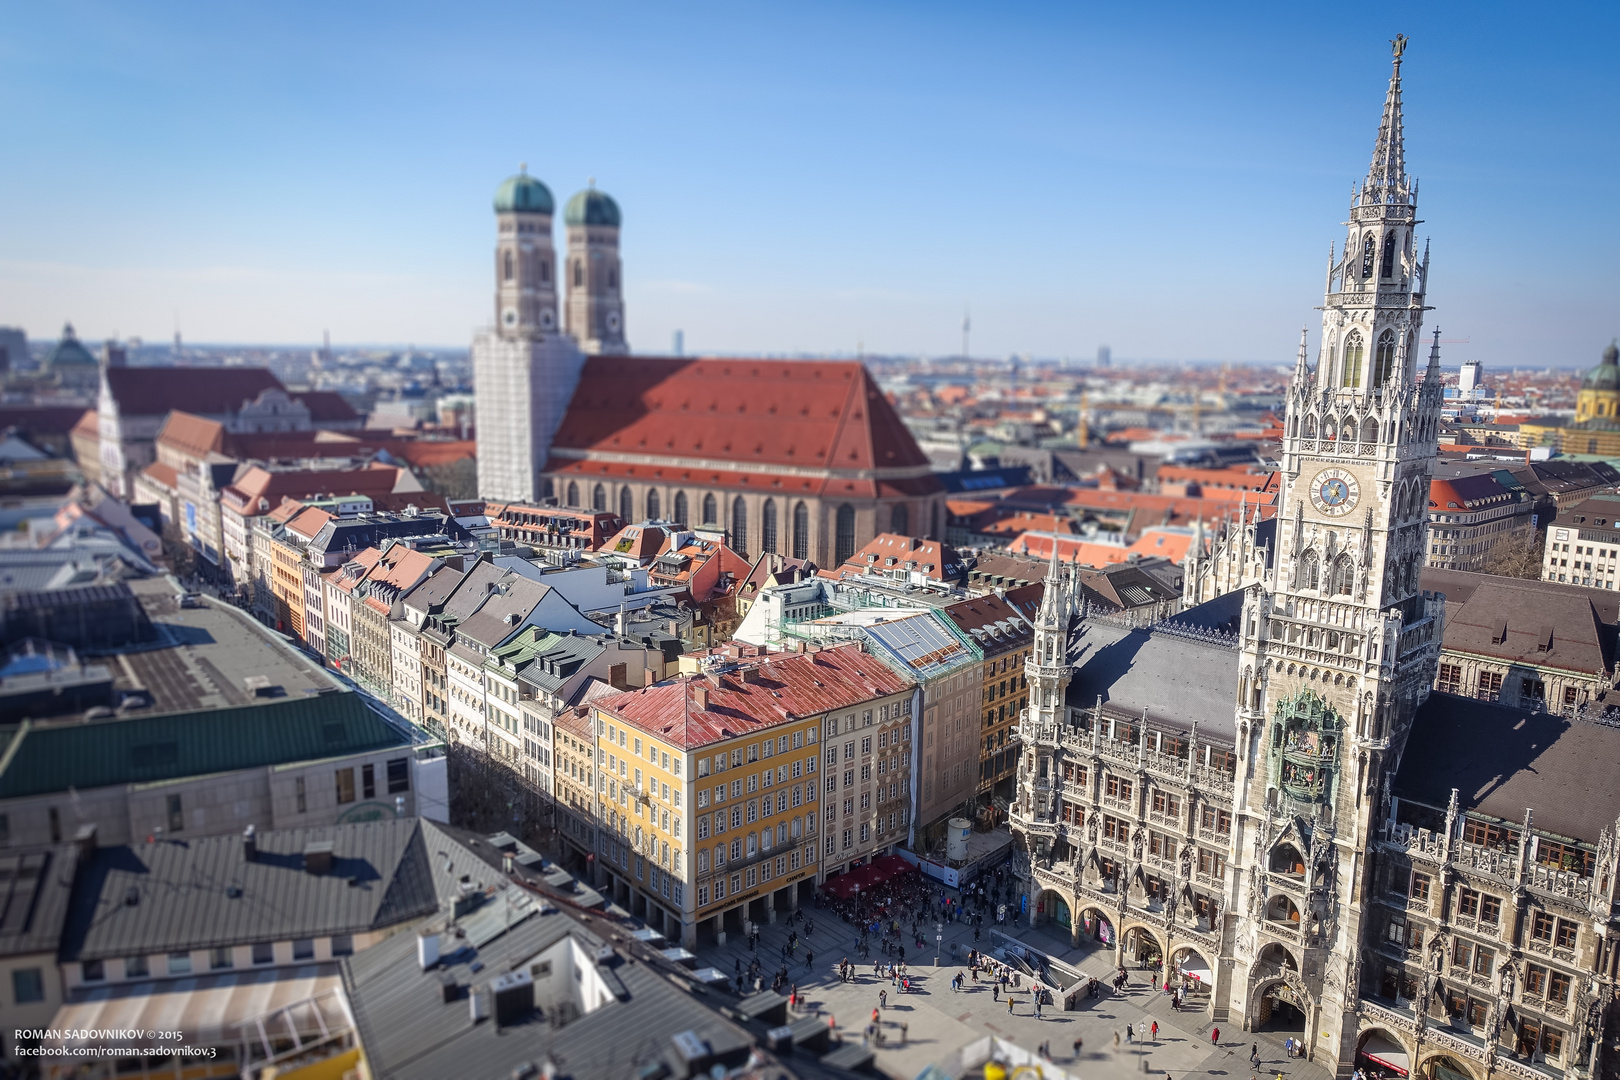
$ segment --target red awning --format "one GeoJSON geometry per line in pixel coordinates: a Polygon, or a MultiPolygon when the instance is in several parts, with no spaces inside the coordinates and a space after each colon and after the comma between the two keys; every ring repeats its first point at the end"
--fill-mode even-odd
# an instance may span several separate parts
{"type": "Polygon", "coordinates": [[[1360,1055],[1379,1067],[1389,1070],[1399,1076],[1406,1077],[1409,1073],[1410,1059],[1406,1050],[1379,1032],[1375,1031],[1368,1034],[1360,1050],[1360,1055]]]}
{"type": "Polygon", "coordinates": [[[905,874],[918,873],[918,867],[896,854],[889,854],[873,861],[872,865],[880,869],[890,878],[898,877],[905,874]]]}

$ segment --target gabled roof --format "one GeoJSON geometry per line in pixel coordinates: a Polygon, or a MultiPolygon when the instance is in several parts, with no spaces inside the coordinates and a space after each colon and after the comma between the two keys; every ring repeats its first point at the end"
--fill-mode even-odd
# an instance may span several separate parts
{"type": "Polygon", "coordinates": [[[443,609],[445,602],[466,576],[462,571],[446,565],[435,571],[404,598],[403,603],[406,608],[429,614],[439,614],[443,609]]]}
{"type": "Polygon", "coordinates": [[[255,705],[57,725],[23,722],[0,758],[0,800],[131,783],[147,783],[409,745],[407,738],[366,706],[356,692],[340,692],[255,705]]]}
{"type": "Polygon", "coordinates": [[[204,458],[213,453],[223,453],[226,448],[226,433],[222,423],[177,409],[170,411],[158,433],[157,442],[194,457],[204,458]]]}
{"type": "Polygon", "coordinates": [[[890,533],[880,533],[847,560],[840,569],[861,573],[869,571],[886,574],[896,569],[924,573],[930,580],[954,583],[965,577],[967,568],[963,559],[951,546],[940,541],[923,539],[890,533]]]}
{"type": "Polygon", "coordinates": [[[1069,705],[1090,709],[1101,699],[1106,713],[1140,720],[1145,713],[1150,726],[1186,732],[1196,721],[1200,734],[1230,742],[1235,738],[1234,713],[1240,666],[1236,649],[1220,642],[1177,633],[1162,626],[1153,630],[1129,628],[1096,618],[1082,621],[1079,630],[1071,636],[1070,661],[1076,666],[1068,692],[1069,705]]]}
{"type": "Polygon", "coordinates": [[[676,746],[692,749],[784,723],[901,692],[912,684],[854,644],[814,652],[747,661],[740,669],[722,673],[685,676],[644,689],[629,691],[597,705],[599,711],[676,746]]]}
{"type": "Polygon", "coordinates": [[[231,414],[266,390],[284,390],[282,384],[268,369],[241,367],[219,368],[186,367],[176,368],[144,367],[107,368],[104,375],[122,416],[162,415],[176,410],[201,416],[231,414]]]}
{"type": "Polygon", "coordinates": [[[1513,501],[1514,495],[1499,484],[1494,477],[1488,474],[1477,474],[1446,479],[1431,479],[1428,497],[1429,507],[1443,512],[1447,510],[1463,511],[1504,504],[1513,501]]]}
{"type": "MultiPolygon", "coordinates": [[[[1486,575],[1472,575],[1484,579],[1474,583],[1465,596],[1447,596],[1442,648],[1496,659],[1510,663],[1570,670],[1601,678],[1611,669],[1615,635],[1612,627],[1605,627],[1587,590],[1538,581],[1486,575]]],[[[1425,572],[1420,583],[1430,588],[1431,576],[1425,572]]]]}
{"type": "MultiPolygon", "coordinates": [[[[929,464],[891,405],[859,362],[660,358],[594,356],[587,359],[566,414],[554,438],[548,471],[595,472],[581,467],[581,459],[602,455],[647,455],[679,461],[723,462],[743,473],[782,470],[833,470],[870,476],[874,470],[907,470],[941,488],[926,471],[929,464]]],[[[640,465],[640,473],[651,476],[655,467],[640,465]]]]}

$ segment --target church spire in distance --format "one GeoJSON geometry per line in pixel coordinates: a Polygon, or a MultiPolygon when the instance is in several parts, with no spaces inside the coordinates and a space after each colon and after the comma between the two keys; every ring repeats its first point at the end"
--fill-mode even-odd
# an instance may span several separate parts
{"type": "Polygon", "coordinates": [[[1384,202],[1405,201],[1409,191],[1404,165],[1404,138],[1401,95],[1401,60],[1409,39],[1403,34],[1398,34],[1392,41],[1393,67],[1370,167],[1362,189],[1361,202],[1384,202]]]}

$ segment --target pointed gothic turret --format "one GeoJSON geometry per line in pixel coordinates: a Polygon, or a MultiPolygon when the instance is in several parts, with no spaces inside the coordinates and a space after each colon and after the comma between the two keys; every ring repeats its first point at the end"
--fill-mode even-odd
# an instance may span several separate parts
{"type": "Polygon", "coordinates": [[[1406,35],[1399,35],[1392,41],[1393,67],[1377,137],[1368,174],[1362,186],[1362,202],[1405,201],[1410,192],[1404,168],[1404,139],[1401,94],[1401,63],[1407,40],[1406,35]]]}
{"type": "Polygon", "coordinates": [[[1307,345],[1308,335],[1308,327],[1302,327],[1301,335],[1294,374],[1294,383],[1299,386],[1303,386],[1308,382],[1309,374],[1307,345]]]}

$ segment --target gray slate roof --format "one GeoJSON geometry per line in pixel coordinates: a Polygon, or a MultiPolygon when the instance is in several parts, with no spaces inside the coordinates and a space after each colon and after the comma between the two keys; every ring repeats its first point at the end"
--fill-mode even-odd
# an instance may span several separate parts
{"type": "Polygon", "coordinates": [[[1235,648],[1163,630],[1131,629],[1094,619],[1084,621],[1071,636],[1070,660],[1075,670],[1067,695],[1072,707],[1091,709],[1101,696],[1106,713],[1141,718],[1145,709],[1150,727],[1187,732],[1196,720],[1200,739],[1235,739],[1234,721],[1239,675],[1239,657],[1235,648]]]}
{"type": "Polygon", "coordinates": [[[419,819],[407,818],[260,833],[256,861],[246,861],[241,837],[235,835],[159,841],[100,848],[80,871],[61,947],[64,960],[80,960],[367,932],[428,915],[438,910],[441,887],[419,819]],[[320,876],[303,870],[303,848],[312,841],[332,841],[335,845],[333,870],[320,876]]]}
{"type": "Polygon", "coordinates": [[[1451,789],[1457,788],[1462,808],[1510,821],[1522,821],[1526,807],[1535,809],[1534,828],[1593,844],[1620,816],[1620,787],[1614,783],[1614,765],[1620,758],[1620,729],[1436,692],[1418,709],[1391,791],[1397,796],[1440,808],[1448,806],[1451,789]]]}
{"type": "Polygon", "coordinates": [[[428,614],[436,614],[440,612],[450,595],[454,593],[465,577],[462,571],[446,565],[435,571],[408,594],[403,601],[404,608],[428,614]]]}

